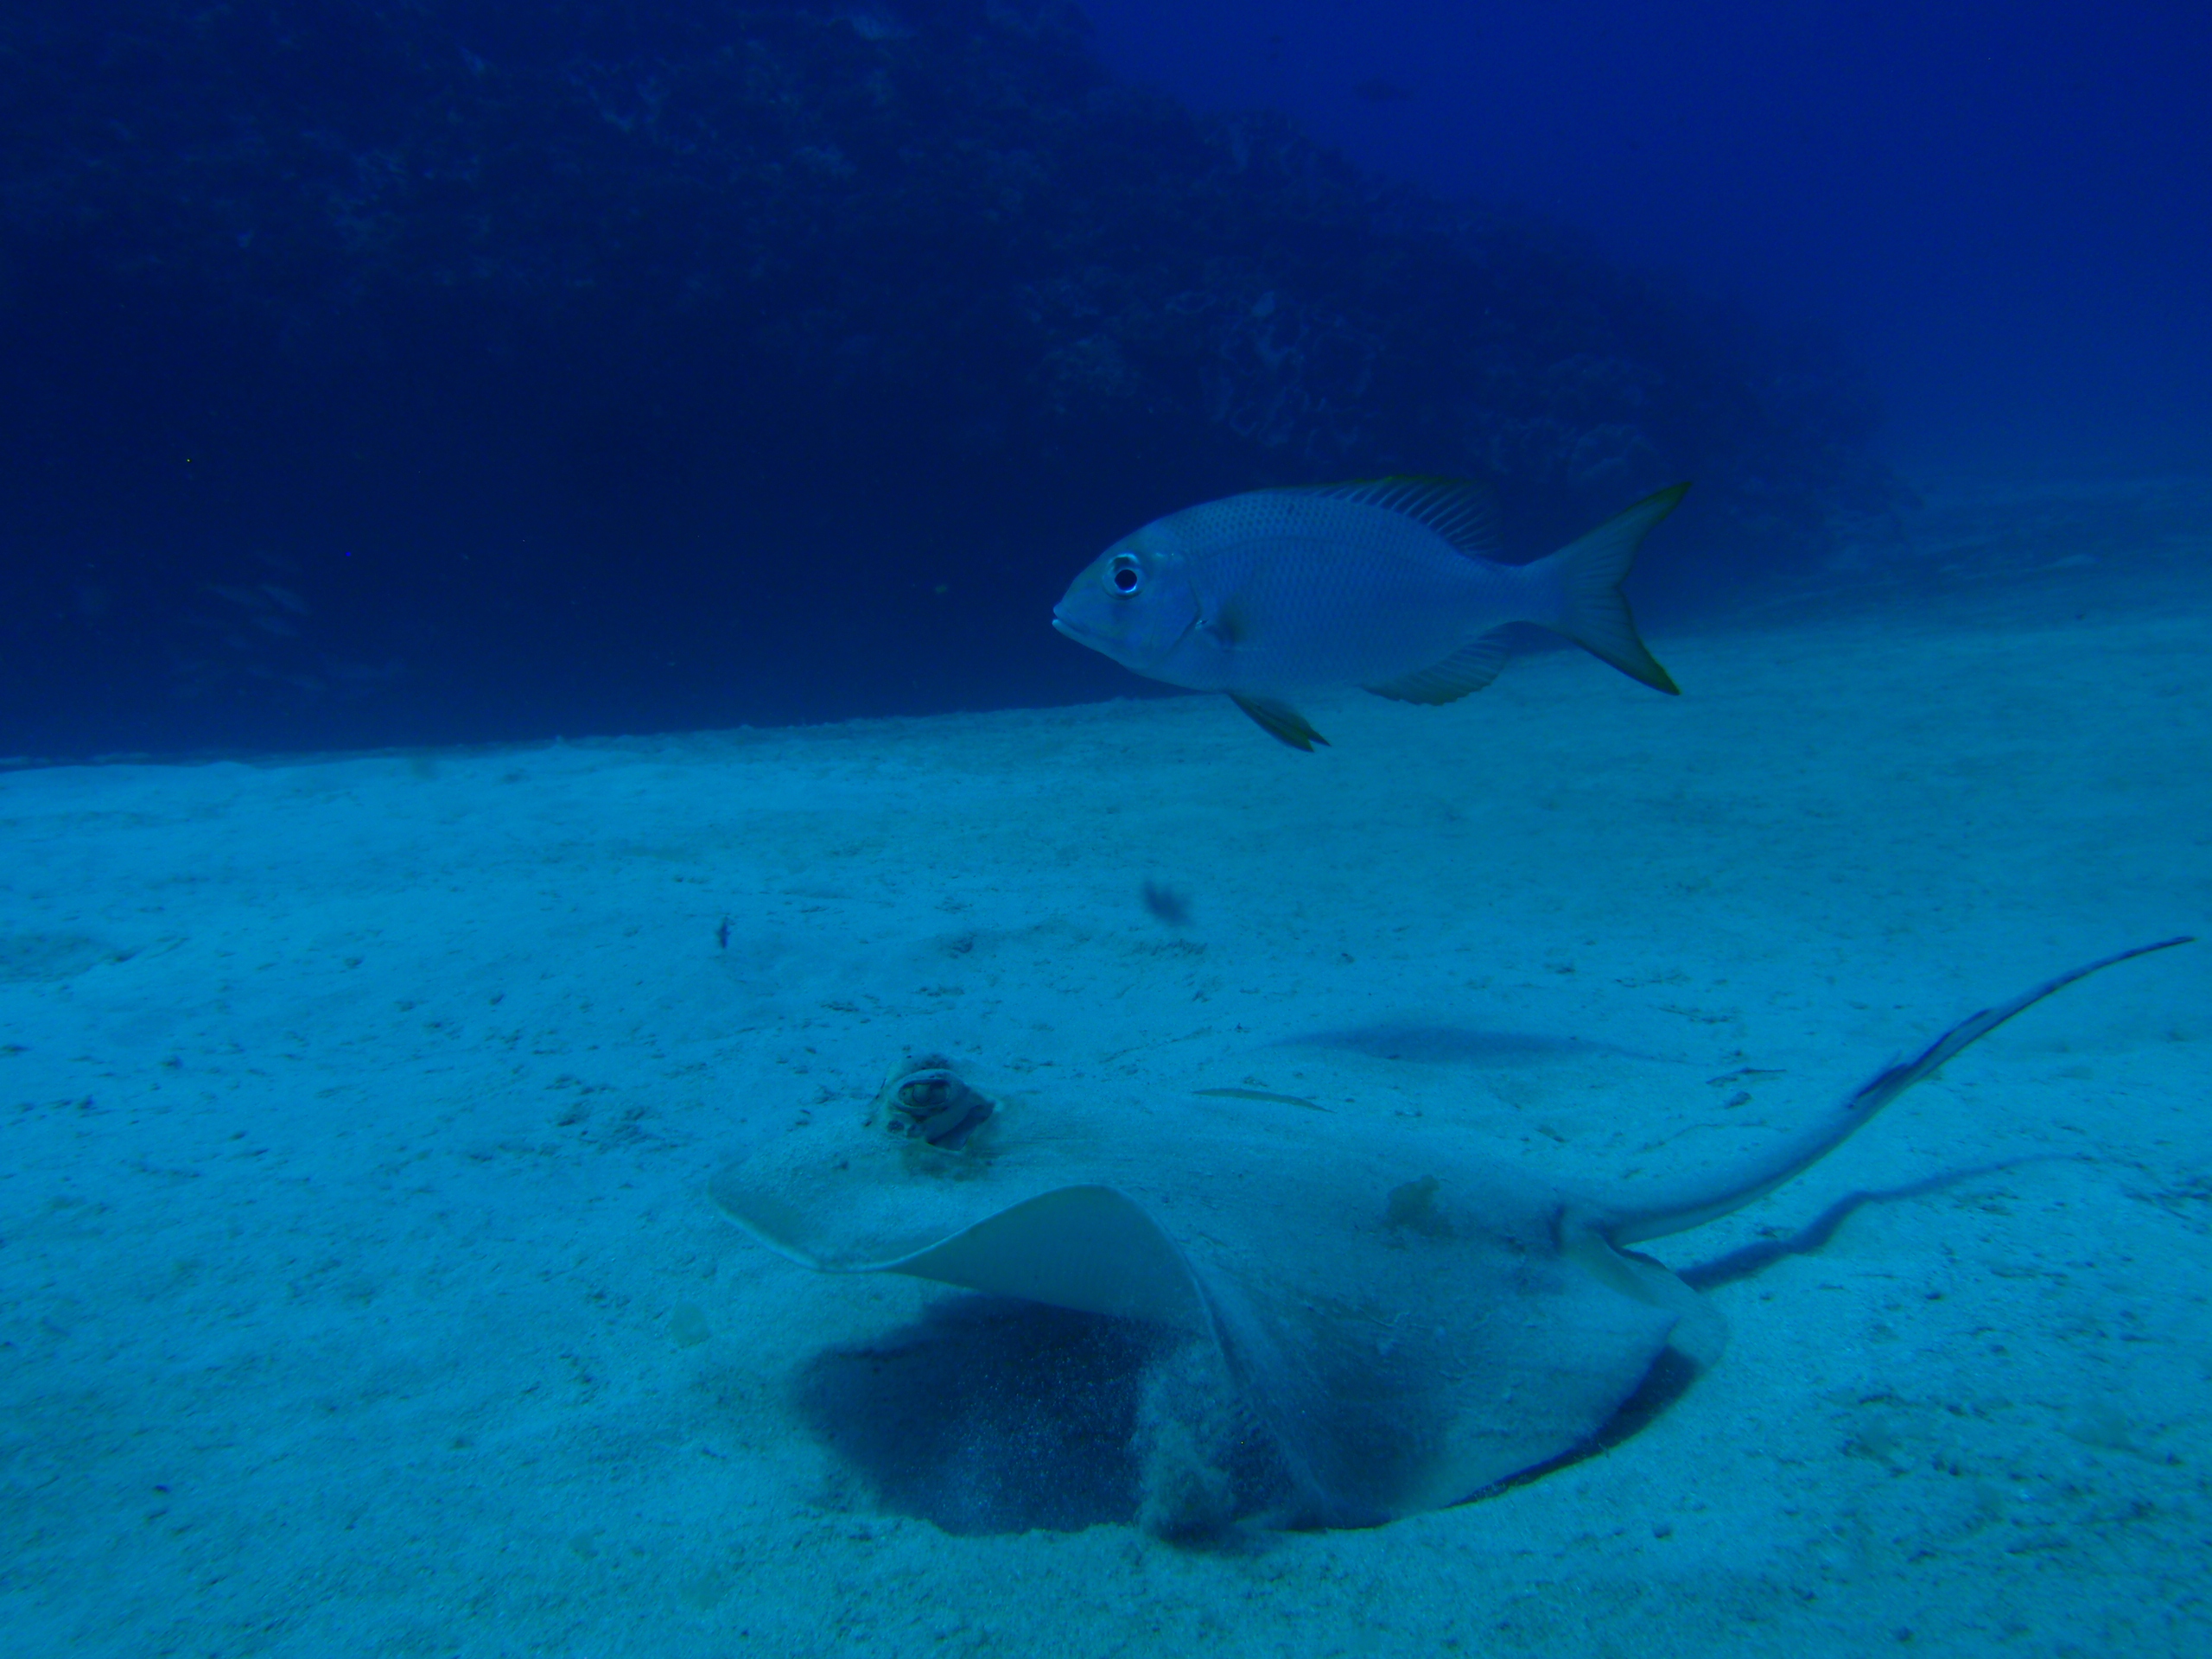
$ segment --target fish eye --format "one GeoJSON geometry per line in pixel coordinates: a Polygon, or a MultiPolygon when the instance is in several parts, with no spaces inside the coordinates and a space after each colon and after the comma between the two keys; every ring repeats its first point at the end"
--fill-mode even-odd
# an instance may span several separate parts
{"type": "Polygon", "coordinates": [[[1140,590],[1143,579],[1141,563],[1134,554],[1123,553],[1114,556],[1105,575],[1107,584],[1115,594],[1122,597],[1133,596],[1140,590]]]}

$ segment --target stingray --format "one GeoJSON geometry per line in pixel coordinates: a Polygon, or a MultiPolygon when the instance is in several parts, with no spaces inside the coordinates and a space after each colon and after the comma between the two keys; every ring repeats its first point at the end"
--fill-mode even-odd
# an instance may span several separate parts
{"type": "MultiPolygon", "coordinates": [[[[1271,1444],[1296,1496],[1279,1518],[1300,1525],[1370,1525],[1453,1503],[1592,1446],[1666,1356],[1710,1367],[1727,1339],[1719,1313],[1679,1275],[1634,1247],[1702,1226],[1771,1192],[1834,1149],[1895,1098],[1991,1031],[2073,982],[2126,959],[2190,941],[2178,938],[2109,956],[1961,1021],[1913,1058],[1892,1064],[1778,1143],[1726,1167],[1670,1180],[1578,1188],[1485,1158],[1464,1133],[1229,1099],[1160,1103],[1100,1088],[1050,1103],[985,1090],[936,1056],[897,1064],[867,1116],[825,1116],[716,1175],[711,1193],[726,1214],[770,1249],[824,1273],[896,1273],[1052,1306],[1149,1323],[1185,1337],[1271,1444]]],[[[1162,1531],[1205,1522],[1203,1515],[1166,1517],[1162,1531]]]]}

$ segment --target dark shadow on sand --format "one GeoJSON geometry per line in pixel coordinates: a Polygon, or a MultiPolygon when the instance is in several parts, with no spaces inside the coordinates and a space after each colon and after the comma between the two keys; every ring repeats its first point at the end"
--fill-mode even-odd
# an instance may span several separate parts
{"type": "Polygon", "coordinates": [[[797,1403],[810,1432],[866,1480],[884,1510],[926,1520],[956,1535],[1071,1529],[1133,1520],[1138,1503],[1138,1467],[1132,1446],[1143,1368],[1166,1337],[1144,1325],[1004,1299],[954,1294],[929,1306],[918,1319],[866,1345],[826,1350],[807,1363],[798,1380],[797,1403]]]}
{"type": "MultiPolygon", "coordinates": [[[[797,1380],[797,1406],[810,1432],[865,1481],[882,1510],[921,1519],[957,1535],[1080,1529],[1097,1524],[1135,1524],[1141,1505],[1141,1409],[1148,1368],[1192,1338],[1154,1325],[995,1297],[955,1293],[877,1341],[823,1351],[808,1363],[797,1380]]],[[[1291,1501],[1290,1479],[1271,1440],[1257,1433],[1219,1452],[1238,1516],[1282,1510],[1291,1501]]],[[[1179,1540],[1199,1547],[1218,1547],[1233,1540],[1230,1532],[1179,1540]]]]}
{"type": "Polygon", "coordinates": [[[1575,1037],[1407,1021],[1383,1021],[1359,1027],[1296,1035],[1278,1039],[1274,1047],[1313,1046],[1340,1049],[1381,1059],[1430,1063],[1488,1065],[1541,1062],[1577,1056],[1605,1056],[1649,1060],[1661,1058],[1596,1040],[1575,1037]]]}
{"type": "Polygon", "coordinates": [[[1788,1236],[1760,1240],[1710,1261],[1680,1270],[1679,1276],[1694,1288],[1702,1291],[1751,1277],[1788,1256],[1817,1252],[1829,1243],[1843,1224],[1858,1209],[1867,1205],[1895,1202],[1930,1194],[1971,1179],[2037,1163],[2079,1160],[2076,1154],[2057,1154],[2033,1155],[1947,1172],[1895,1188],[1854,1191],[1835,1200],[1807,1225],[1788,1236]]]}

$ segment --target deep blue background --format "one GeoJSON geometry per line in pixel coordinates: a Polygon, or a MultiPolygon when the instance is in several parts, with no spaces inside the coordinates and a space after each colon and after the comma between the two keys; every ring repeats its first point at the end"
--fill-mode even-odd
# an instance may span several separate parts
{"type": "Polygon", "coordinates": [[[2049,0],[1716,0],[1656,4],[1622,0],[1090,0],[1099,53],[1114,67],[1207,108],[1278,106],[1355,159],[1439,191],[1523,201],[1584,228],[1630,262],[1675,267],[1707,290],[1743,296],[1769,312],[1828,321],[1873,365],[1890,415],[1889,447],[1905,462],[2004,472],[2212,468],[2212,8],[2125,0],[2094,7],[2049,0]]]}
{"type": "Polygon", "coordinates": [[[1113,695],[1141,683],[1048,631],[1051,599],[1104,542],[1165,510],[1242,487],[1389,470],[1466,471],[1498,483],[1516,553],[1535,555],[1638,494],[1691,474],[1700,484],[1638,583],[1649,614],[1679,614],[1746,582],[1799,576],[1851,542],[1897,556],[1910,479],[1947,467],[2044,475],[2212,469],[2212,27],[2195,10],[1981,4],[1446,4],[1097,0],[1087,34],[1057,0],[276,0],[242,9],[167,0],[22,0],[0,16],[0,757],[406,744],[831,718],[1113,695]]]}

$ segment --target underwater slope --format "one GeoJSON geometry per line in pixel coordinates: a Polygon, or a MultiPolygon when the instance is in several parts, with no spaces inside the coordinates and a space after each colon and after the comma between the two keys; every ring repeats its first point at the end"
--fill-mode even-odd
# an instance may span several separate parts
{"type": "Polygon", "coordinates": [[[1561,226],[1378,184],[1273,117],[1205,118],[1105,77],[1071,12],[1052,4],[482,6],[296,3],[224,9],[149,0],[95,8],[27,0],[0,21],[0,533],[13,581],[0,613],[0,753],[451,740],[773,721],[1068,698],[1109,683],[1039,628],[1064,571],[1149,517],[1238,489],[1405,470],[1498,483],[1510,552],[1533,557],[1641,494],[1694,476],[1686,562],[1650,577],[1684,595],[1745,570],[1814,563],[1898,493],[1866,448],[1877,411],[1848,364],[1614,265],[1561,226]]]}

